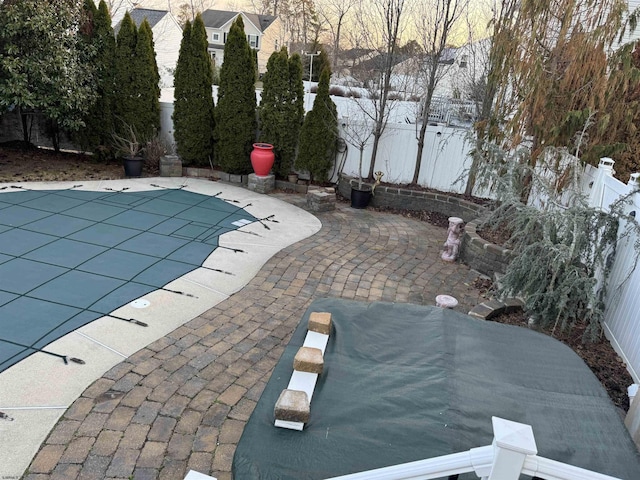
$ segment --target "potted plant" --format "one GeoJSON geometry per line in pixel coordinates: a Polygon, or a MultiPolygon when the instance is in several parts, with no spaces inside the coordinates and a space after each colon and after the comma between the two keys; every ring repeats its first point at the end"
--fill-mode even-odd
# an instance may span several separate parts
{"type": "Polygon", "coordinates": [[[356,121],[350,120],[349,117],[343,117],[341,124],[345,139],[350,144],[359,150],[358,176],[357,185],[352,179],[351,184],[351,208],[363,209],[367,207],[370,201],[373,191],[370,185],[364,183],[362,176],[362,167],[364,150],[373,134],[374,125],[365,119],[360,119],[356,121]]]}
{"type": "Polygon", "coordinates": [[[139,137],[136,133],[134,128],[130,125],[125,125],[122,134],[113,133],[113,143],[115,148],[122,158],[126,177],[141,177],[144,163],[144,155],[143,157],[145,143],[139,137]]]}

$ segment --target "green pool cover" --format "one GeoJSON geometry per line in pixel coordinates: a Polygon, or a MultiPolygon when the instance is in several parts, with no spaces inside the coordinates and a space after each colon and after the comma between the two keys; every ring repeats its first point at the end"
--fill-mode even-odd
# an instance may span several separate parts
{"type": "Polygon", "coordinates": [[[219,235],[257,221],[239,206],[218,198],[176,189],[130,192],[126,191],[32,190],[5,186],[0,194],[0,372],[58,338],[148,293],[201,266],[205,259],[217,248],[219,235]]]}
{"type": "MultiPolygon", "coordinates": [[[[491,418],[495,416],[532,426],[540,456],[628,480],[640,479],[639,455],[617,411],[597,379],[579,357],[566,346],[552,338],[524,328],[477,320],[460,313],[435,307],[384,303],[365,303],[335,299],[320,299],[310,306],[286,348],[244,430],[233,460],[233,477],[240,479],[321,479],[459,452],[491,444],[493,436],[491,418]],[[287,387],[292,371],[294,355],[304,341],[311,311],[332,312],[334,326],[325,352],[323,373],[319,378],[311,404],[311,417],[303,432],[274,427],[273,409],[280,392],[287,387]]],[[[478,478],[473,473],[460,478],[478,478]]]]}

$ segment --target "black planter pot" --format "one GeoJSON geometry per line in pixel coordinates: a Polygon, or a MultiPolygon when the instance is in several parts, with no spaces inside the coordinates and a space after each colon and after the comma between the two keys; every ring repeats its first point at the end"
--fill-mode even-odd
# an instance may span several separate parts
{"type": "Polygon", "coordinates": [[[143,168],[144,159],[141,157],[123,157],[123,163],[126,177],[141,177],[143,168]]]}
{"type": "Polygon", "coordinates": [[[372,194],[371,190],[359,190],[352,186],[351,193],[351,207],[358,209],[363,209],[367,208],[371,198],[372,194]]]}

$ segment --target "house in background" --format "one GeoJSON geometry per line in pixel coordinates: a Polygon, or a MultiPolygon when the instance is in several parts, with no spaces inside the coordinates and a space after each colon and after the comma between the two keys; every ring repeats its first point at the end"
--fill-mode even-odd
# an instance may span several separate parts
{"type": "MultiPolygon", "coordinates": [[[[136,8],[129,11],[131,17],[135,24],[139,28],[143,21],[147,20],[152,30],[156,60],[160,77],[160,88],[173,87],[173,78],[179,54],[183,31],[175,17],[169,12],[165,10],[157,10],[141,8],[136,8]]],[[[119,25],[114,29],[119,31],[119,25]]]]}
{"type": "Polygon", "coordinates": [[[260,15],[251,13],[214,10],[207,10],[202,13],[202,17],[207,33],[209,45],[209,52],[216,67],[221,66],[224,60],[224,48],[228,34],[232,24],[238,16],[242,16],[246,35],[250,47],[257,51],[258,63],[258,69],[261,74],[265,72],[268,59],[273,52],[279,50],[283,45],[280,20],[276,17],[271,15],[260,15]]]}
{"type": "MultiPolygon", "coordinates": [[[[173,77],[178,58],[182,35],[182,29],[174,16],[168,11],[159,9],[137,8],[131,0],[106,0],[110,12],[113,28],[116,35],[120,28],[120,24],[127,10],[138,28],[146,18],[152,30],[156,60],[160,77],[160,88],[173,87],[173,77]]],[[[94,0],[95,4],[99,6],[100,0],[94,0]]]]}

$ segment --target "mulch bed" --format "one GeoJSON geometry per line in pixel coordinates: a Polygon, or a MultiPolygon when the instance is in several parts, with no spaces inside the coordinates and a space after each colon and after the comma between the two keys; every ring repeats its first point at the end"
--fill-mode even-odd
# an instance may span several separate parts
{"type": "Polygon", "coordinates": [[[386,207],[371,207],[372,210],[401,215],[407,218],[423,221],[442,228],[448,228],[449,224],[448,220],[449,216],[441,213],[429,211],[420,211],[401,209],[386,207]]]}
{"type": "Polygon", "coordinates": [[[50,150],[35,148],[24,149],[19,147],[0,146],[0,182],[53,181],[102,180],[124,178],[124,173],[122,164],[118,162],[102,163],[96,162],[92,156],[65,152],[56,153],[50,150]]]}

